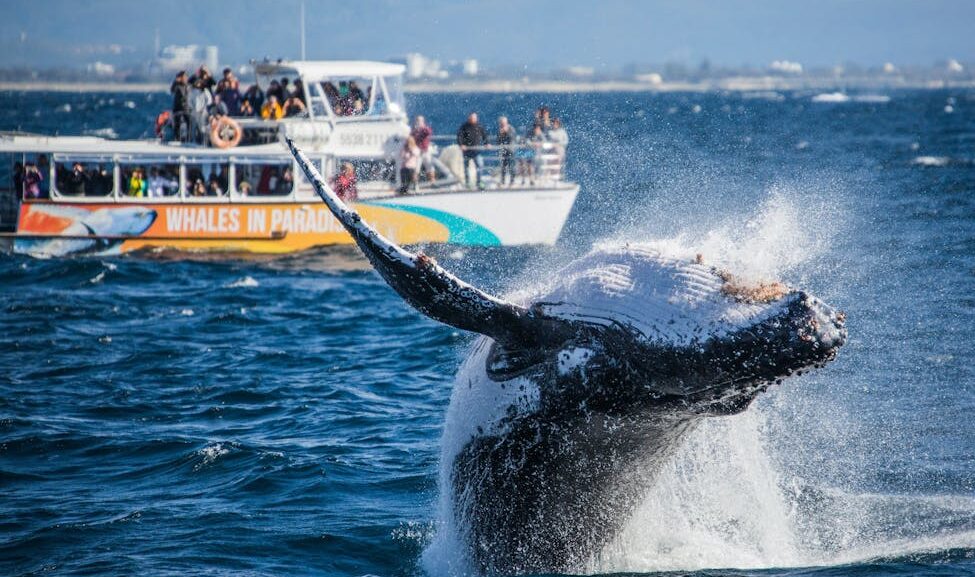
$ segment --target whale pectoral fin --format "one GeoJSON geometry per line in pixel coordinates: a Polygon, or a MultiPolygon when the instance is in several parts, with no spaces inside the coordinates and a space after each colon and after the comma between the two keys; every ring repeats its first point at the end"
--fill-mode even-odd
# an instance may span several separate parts
{"type": "Polygon", "coordinates": [[[305,175],[325,204],[348,232],[375,268],[391,287],[412,306],[429,317],[457,328],[486,335],[500,341],[522,340],[534,333],[544,333],[542,327],[534,327],[533,315],[525,308],[493,296],[466,283],[439,266],[433,259],[421,253],[415,254],[406,250],[384,237],[362,220],[359,214],[340,200],[316,168],[290,138],[285,140],[305,175]]]}

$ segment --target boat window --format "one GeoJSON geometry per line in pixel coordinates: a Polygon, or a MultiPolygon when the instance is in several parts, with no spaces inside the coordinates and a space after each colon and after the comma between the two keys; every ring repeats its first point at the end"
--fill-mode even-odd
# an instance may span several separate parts
{"type": "Polygon", "coordinates": [[[48,198],[50,194],[52,178],[52,165],[47,154],[22,154],[17,156],[17,166],[12,166],[11,177],[12,184],[14,189],[19,188],[18,193],[27,199],[42,198],[48,198]]]}
{"type": "Polygon", "coordinates": [[[385,102],[379,102],[378,99],[384,95],[381,93],[377,94],[377,101],[374,106],[375,114],[388,114],[397,115],[405,113],[405,100],[402,83],[402,78],[399,76],[388,76],[383,78],[383,83],[385,86],[385,102]]]}
{"type": "MultiPolygon", "coordinates": [[[[64,196],[91,197],[106,197],[112,195],[114,187],[114,163],[108,158],[95,159],[79,158],[56,158],[54,163],[55,187],[58,193],[64,196]]],[[[48,178],[48,174],[43,174],[44,180],[48,178]]]]}
{"type": "Polygon", "coordinates": [[[359,78],[343,78],[321,83],[332,109],[337,116],[353,116],[369,114],[373,101],[373,97],[379,89],[376,78],[357,77],[359,78]]]}
{"type": "Polygon", "coordinates": [[[187,163],[185,167],[184,196],[188,198],[193,197],[221,197],[226,195],[229,185],[230,163],[187,163]]]}
{"type": "Polygon", "coordinates": [[[241,164],[235,164],[235,174],[237,195],[242,197],[259,196],[286,196],[292,193],[294,178],[292,162],[261,162],[241,164]]]}
{"type": "Polygon", "coordinates": [[[331,100],[326,93],[326,85],[329,83],[313,83],[308,87],[310,94],[310,100],[309,107],[313,115],[317,117],[328,117],[331,106],[331,100]]]}
{"type": "Polygon", "coordinates": [[[179,196],[179,165],[175,163],[149,162],[120,163],[120,185],[119,196],[133,198],[161,198],[179,196]]]}

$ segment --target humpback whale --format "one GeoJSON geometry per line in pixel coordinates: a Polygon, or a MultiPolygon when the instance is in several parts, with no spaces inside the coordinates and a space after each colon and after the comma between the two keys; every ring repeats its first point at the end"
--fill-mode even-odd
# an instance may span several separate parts
{"type": "Polygon", "coordinates": [[[846,339],[845,316],[806,292],[777,283],[749,284],[699,259],[675,258],[643,245],[601,246],[563,268],[549,288],[517,301],[496,297],[460,280],[422,253],[414,254],[382,237],[336,197],[311,162],[288,140],[288,144],[309,181],[386,282],[417,310],[443,323],[481,335],[458,373],[448,410],[442,450],[440,489],[452,519],[450,524],[474,568],[483,574],[564,573],[577,571],[615,537],[650,486],[663,461],[704,417],[740,413],[764,390],[794,373],[823,365],[834,358],[846,339]]]}

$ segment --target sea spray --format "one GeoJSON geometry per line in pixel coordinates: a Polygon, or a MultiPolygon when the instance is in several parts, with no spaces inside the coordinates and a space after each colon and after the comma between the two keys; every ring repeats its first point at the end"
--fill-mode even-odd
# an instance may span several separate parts
{"type": "MultiPolygon", "coordinates": [[[[785,481],[767,444],[775,442],[764,434],[771,416],[761,401],[741,415],[702,421],[657,476],[656,482],[619,536],[585,570],[589,573],[691,570],[728,567],[761,568],[809,564],[812,559],[802,547],[796,519],[798,505],[784,488],[785,481]]],[[[832,194],[800,193],[795,186],[773,186],[750,213],[729,213],[706,229],[691,225],[674,237],[654,240],[650,243],[666,253],[685,258],[698,258],[750,281],[789,280],[827,252],[845,222],[832,194]]],[[[802,386],[793,379],[786,387],[802,386]]],[[[772,395],[789,394],[775,390],[772,395]]]]}
{"type": "Polygon", "coordinates": [[[658,474],[655,484],[618,537],[587,570],[592,573],[690,570],[725,567],[750,568],[793,565],[796,561],[797,547],[792,522],[792,508],[780,488],[778,476],[764,447],[761,432],[764,415],[754,409],[738,416],[703,420],[658,474]]]}
{"type": "MultiPolygon", "coordinates": [[[[660,472],[645,499],[617,539],[587,565],[576,568],[581,571],[662,570],[734,566],[757,567],[789,563],[797,556],[789,502],[782,492],[772,464],[754,431],[759,428],[757,412],[748,420],[720,419],[702,425],[660,472]],[[748,423],[753,431],[742,435],[739,423],[748,423]]],[[[773,279],[818,255],[827,243],[817,231],[802,226],[799,209],[783,193],[773,191],[752,217],[733,218],[697,237],[696,245],[681,237],[645,242],[664,255],[694,260],[706,250],[708,262],[754,280],[773,279]]],[[[480,414],[489,407],[504,408],[508,404],[487,398],[480,402],[451,403],[450,413],[462,405],[471,415],[448,414],[439,480],[441,495],[438,512],[439,532],[424,554],[424,565],[434,573],[466,573],[471,569],[464,554],[468,528],[463,521],[457,527],[451,488],[451,464],[457,451],[472,435],[471,427],[496,420],[480,414]]],[[[474,379],[475,368],[484,364],[483,356],[474,351],[456,379],[462,396],[494,387],[463,387],[464,379],[474,379]]],[[[521,301],[550,283],[528,282],[516,293],[521,301]]],[[[617,240],[599,244],[613,245],[630,244],[617,240]]]]}

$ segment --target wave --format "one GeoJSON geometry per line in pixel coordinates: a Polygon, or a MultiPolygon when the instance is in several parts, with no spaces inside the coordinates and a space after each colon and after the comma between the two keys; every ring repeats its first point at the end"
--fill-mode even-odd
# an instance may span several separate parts
{"type": "Polygon", "coordinates": [[[975,165],[975,159],[958,158],[945,156],[922,155],[912,159],[911,164],[916,166],[937,168],[951,166],[970,166],[975,165]]]}
{"type": "Polygon", "coordinates": [[[831,92],[818,94],[812,97],[811,101],[817,103],[845,103],[850,102],[876,104],[884,104],[890,102],[891,96],[880,94],[863,94],[851,96],[843,92],[831,92]]]}
{"type": "Polygon", "coordinates": [[[104,269],[98,273],[88,281],[91,284],[98,284],[102,282],[105,278],[107,272],[113,271],[117,270],[117,266],[113,263],[107,262],[102,262],[104,269]]]}
{"type": "Polygon", "coordinates": [[[913,159],[911,163],[915,165],[930,167],[943,167],[948,165],[951,161],[950,157],[940,156],[918,156],[913,159]]]}
{"type": "Polygon", "coordinates": [[[196,451],[194,455],[195,459],[194,470],[200,470],[215,463],[222,457],[232,452],[231,451],[239,449],[239,445],[235,443],[219,443],[212,443],[196,451]]]}
{"type": "Polygon", "coordinates": [[[741,98],[745,100],[764,100],[772,102],[782,102],[786,100],[786,97],[781,93],[774,91],[756,91],[752,92],[745,92],[741,94],[741,98]]]}
{"type": "Polygon", "coordinates": [[[878,94],[865,94],[861,95],[857,95],[852,98],[854,102],[863,103],[867,103],[882,104],[891,102],[891,97],[886,95],[878,94]]]}
{"type": "Polygon", "coordinates": [[[847,94],[840,92],[834,92],[830,93],[823,93],[812,96],[811,101],[817,103],[843,103],[848,102],[852,99],[847,94]]]}
{"type": "Polygon", "coordinates": [[[224,285],[225,288],[248,288],[259,287],[260,283],[255,279],[249,275],[238,279],[230,283],[224,285]]]}
{"type": "Polygon", "coordinates": [[[705,421],[662,471],[654,487],[617,539],[585,570],[590,573],[695,570],[726,568],[759,569],[845,565],[947,550],[975,548],[975,501],[967,496],[940,495],[934,496],[863,493],[799,483],[788,471],[780,470],[773,456],[775,440],[767,435],[769,421],[781,417],[767,407],[750,410],[742,415],[705,421]],[[945,519],[969,519],[959,527],[944,529],[945,519]]]}

